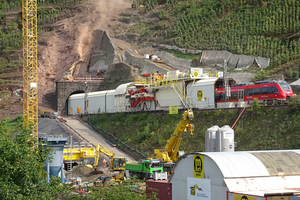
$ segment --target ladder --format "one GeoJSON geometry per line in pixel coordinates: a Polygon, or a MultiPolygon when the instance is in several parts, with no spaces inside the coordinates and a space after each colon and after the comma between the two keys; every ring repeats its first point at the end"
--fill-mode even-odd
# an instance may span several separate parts
{"type": "Polygon", "coordinates": [[[73,169],[72,164],[72,155],[73,157],[72,149],[72,145],[73,147],[72,142],[72,136],[70,136],[70,140],[69,151],[70,160],[66,163],[67,165],[67,177],[69,182],[73,177],[72,173],[73,169]]]}
{"type": "Polygon", "coordinates": [[[187,108],[189,107],[189,103],[188,103],[187,99],[183,93],[183,92],[176,83],[177,83],[176,81],[174,82],[172,82],[172,86],[175,91],[181,100],[183,105],[187,108]]]}

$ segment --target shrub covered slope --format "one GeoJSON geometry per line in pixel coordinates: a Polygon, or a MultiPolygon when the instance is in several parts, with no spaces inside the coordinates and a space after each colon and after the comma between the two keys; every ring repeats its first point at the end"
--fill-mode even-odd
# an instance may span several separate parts
{"type": "MultiPolygon", "coordinates": [[[[267,108],[256,104],[247,109],[235,126],[235,142],[237,142],[236,151],[283,149],[300,148],[300,124],[298,123],[300,119],[300,108],[299,99],[295,99],[290,105],[284,108],[276,109],[267,108]]],[[[180,120],[184,111],[181,109],[177,115],[169,115],[168,112],[150,113],[124,113],[92,115],[89,121],[96,126],[100,127],[113,134],[118,138],[129,145],[143,152],[148,156],[153,156],[153,149],[163,149],[180,120]]],[[[179,149],[189,152],[205,151],[205,131],[216,124],[220,127],[227,125],[232,126],[242,110],[233,109],[235,110],[217,110],[213,111],[205,110],[200,110],[194,111],[194,118],[191,122],[196,126],[192,137],[187,133],[183,133],[183,138],[179,149]]]]}

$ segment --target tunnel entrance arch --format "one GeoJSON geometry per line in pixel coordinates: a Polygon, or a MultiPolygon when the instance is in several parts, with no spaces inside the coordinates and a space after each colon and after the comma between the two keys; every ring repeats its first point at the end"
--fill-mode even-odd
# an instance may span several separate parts
{"type": "Polygon", "coordinates": [[[80,94],[84,93],[83,89],[82,91],[77,91],[73,92],[68,96],[67,97],[65,101],[65,105],[62,112],[63,115],[69,115],[69,114],[68,111],[69,113],[68,106],[69,108],[68,101],[69,97],[74,94],[80,94]]]}
{"type": "Polygon", "coordinates": [[[62,81],[60,82],[56,82],[56,86],[57,104],[57,112],[61,115],[67,115],[67,102],[70,95],[75,94],[89,92],[94,92],[103,90],[103,87],[102,82],[96,82],[91,81],[83,82],[72,82],[62,81]]]}

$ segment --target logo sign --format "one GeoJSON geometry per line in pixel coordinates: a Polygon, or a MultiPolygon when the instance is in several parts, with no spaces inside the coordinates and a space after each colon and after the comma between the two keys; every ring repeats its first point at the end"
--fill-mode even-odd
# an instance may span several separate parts
{"type": "Polygon", "coordinates": [[[193,157],[193,177],[198,178],[204,178],[204,170],[203,155],[196,155],[194,156],[193,157]]]}
{"type": "Polygon", "coordinates": [[[212,200],[211,197],[211,183],[209,179],[201,179],[197,178],[187,177],[187,200],[212,200]]]}
{"type": "Polygon", "coordinates": [[[252,196],[242,195],[238,194],[234,194],[234,200],[257,200],[257,198],[252,196]]]}
{"type": "Polygon", "coordinates": [[[197,90],[197,101],[202,101],[203,97],[203,90],[197,90]]]}
{"type": "Polygon", "coordinates": [[[169,106],[169,114],[178,114],[178,105],[176,106],[169,106]]]}
{"type": "Polygon", "coordinates": [[[84,156],[87,156],[87,151],[85,151],[83,152],[84,156]]]}

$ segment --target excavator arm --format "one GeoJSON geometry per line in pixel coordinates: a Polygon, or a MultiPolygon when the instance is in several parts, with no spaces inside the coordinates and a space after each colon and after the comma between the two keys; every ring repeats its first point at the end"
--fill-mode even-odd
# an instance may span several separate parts
{"type": "Polygon", "coordinates": [[[188,127],[188,131],[190,131],[191,135],[194,128],[194,125],[189,123],[194,117],[191,109],[186,109],[188,110],[184,111],[183,117],[179,123],[178,124],[175,130],[168,141],[163,151],[156,149],[154,150],[155,158],[160,159],[164,162],[173,162],[179,159],[180,155],[179,154],[179,148],[182,138],[181,139],[182,132],[184,132],[188,127]]]}
{"type": "Polygon", "coordinates": [[[110,169],[113,170],[121,170],[119,171],[125,170],[125,166],[124,166],[126,161],[125,158],[121,157],[122,158],[115,158],[115,154],[111,152],[105,148],[101,146],[99,144],[96,146],[95,155],[95,162],[94,166],[93,166],[96,171],[98,165],[99,159],[100,152],[101,153],[103,153],[111,158],[110,165],[110,169]]]}
{"type": "Polygon", "coordinates": [[[71,72],[66,72],[63,77],[64,79],[68,80],[72,80],[73,78],[73,73],[74,69],[78,63],[83,62],[83,60],[81,57],[80,59],[73,63],[70,69],[68,70],[71,72]]]}
{"type": "Polygon", "coordinates": [[[100,150],[100,146],[99,143],[96,147],[95,152],[95,162],[93,166],[94,170],[97,170],[98,162],[99,162],[100,150]]]}

